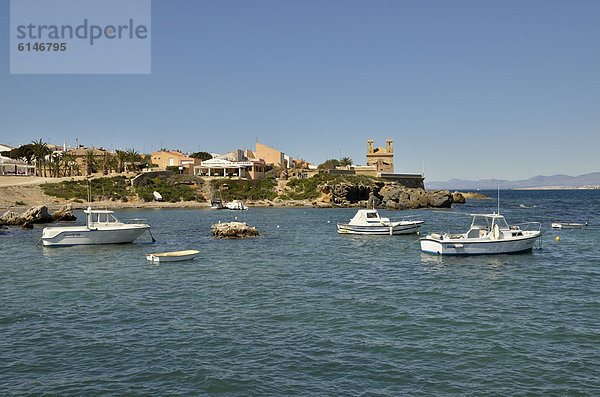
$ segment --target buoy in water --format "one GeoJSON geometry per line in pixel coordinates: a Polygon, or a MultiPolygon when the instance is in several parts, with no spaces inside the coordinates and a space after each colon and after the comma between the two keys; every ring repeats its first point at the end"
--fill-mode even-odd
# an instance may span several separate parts
{"type": "Polygon", "coordinates": [[[560,237],[558,235],[555,239],[557,242],[560,241],[560,237]]]}
{"type": "Polygon", "coordinates": [[[239,218],[236,216],[233,218],[236,220],[239,218]]]}

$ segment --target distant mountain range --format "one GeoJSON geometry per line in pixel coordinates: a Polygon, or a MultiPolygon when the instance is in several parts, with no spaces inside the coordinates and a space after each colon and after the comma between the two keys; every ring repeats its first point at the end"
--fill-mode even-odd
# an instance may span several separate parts
{"type": "Polygon", "coordinates": [[[427,189],[472,190],[480,189],[484,190],[489,189],[497,189],[498,185],[502,189],[537,188],[562,187],[561,188],[592,186],[600,186],[600,172],[595,172],[576,176],[572,176],[560,174],[551,176],[536,176],[528,179],[512,181],[499,179],[485,179],[474,181],[470,180],[454,179],[445,182],[437,181],[429,182],[425,179],[425,186],[427,189]]]}

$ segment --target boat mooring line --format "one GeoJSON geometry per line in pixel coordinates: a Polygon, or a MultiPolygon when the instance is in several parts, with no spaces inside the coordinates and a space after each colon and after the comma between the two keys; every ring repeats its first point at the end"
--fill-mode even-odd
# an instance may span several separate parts
{"type": "Polygon", "coordinates": [[[420,241],[420,238],[417,238],[417,239],[402,249],[401,250],[401,251],[405,250],[409,248],[414,244],[419,241],[420,241]]]}
{"type": "Polygon", "coordinates": [[[152,241],[152,243],[156,242],[156,241],[152,234],[150,229],[148,229],[148,231],[151,237],[152,241]]]}

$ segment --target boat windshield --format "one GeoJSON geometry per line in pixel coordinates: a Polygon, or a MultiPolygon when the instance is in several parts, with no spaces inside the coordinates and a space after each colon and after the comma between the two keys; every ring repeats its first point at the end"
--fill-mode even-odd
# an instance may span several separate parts
{"type": "Polygon", "coordinates": [[[90,223],[114,223],[118,222],[117,220],[112,214],[108,213],[92,213],[89,215],[90,219],[89,218],[90,223]]]}
{"type": "Polygon", "coordinates": [[[471,228],[482,229],[490,228],[491,227],[489,218],[483,215],[474,215],[472,223],[471,228]]]}
{"type": "Polygon", "coordinates": [[[498,218],[494,218],[494,225],[499,225],[497,226],[501,229],[507,229],[509,228],[507,223],[504,217],[496,217],[498,218]]]}
{"type": "Polygon", "coordinates": [[[367,218],[378,218],[378,214],[374,212],[370,212],[372,213],[367,213],[367,218]]]}

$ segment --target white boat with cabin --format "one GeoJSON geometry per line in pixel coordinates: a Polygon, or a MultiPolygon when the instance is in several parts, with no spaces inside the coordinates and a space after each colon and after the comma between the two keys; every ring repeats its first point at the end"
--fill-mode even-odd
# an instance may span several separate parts
{"type": "Polygon", "coordinates": [[[520,225],[509,226],[502,215],[495,213],[491,214],[474,214],[470,229],[465,234],[430,234],[420,239],[421,249],[424,252],[441,255],[470,255],[493,254],[504,254],[522,252],[531,250],[535,242],[541,235],[541,224],[537,222],[532,222],[520,225]]]}
{"type": "Polygon", "coordinates": [[[386,217],[381,217],[376,209],[360,209],[348,223],[337,223],[338,233],[345,234],[385,235],[395,235],[415,233],[424,222],[420,217],[411,216],[402,218],[401,220],[393,221],[386,217]]]}
{"type": "Polygon", "coordinates": [[[211,194],[210,207],[212,209],[219,210],[224,208],[222,196],[220,190],[218,199],[214,194],[212,196],[211,194]]]}
{"type": "Polygon", "coordinates": [[[231,210],[248,210],[248,207],[245,206],[242,201],[238,200],[234,200],[225,204],[226,208],[230,209],[231,210]]]}
{"type": "Polygon", "coordinates": [[[94,245],[99,244],[107,244],[130,243],[137,239],[141,234],[150,229],[150,226],[146,224],[127,224],[119,221],[113,214],[115,212],[108,210],[94,210],[89,207],[84,212],[87,216],[87,220],[86,225],[82,226],[52,227],[47,227],[43,229],[41,240],[44,246],[94,245]]]}
{"type": "Polygon", "coordinates": [[[182,250],[184,251],[179,251],[160,253],[150,254],[146,254],[147,260],[156,263],[165,262],[182,261],[194,259],[200,252],[196,250],[182,250]]]}

